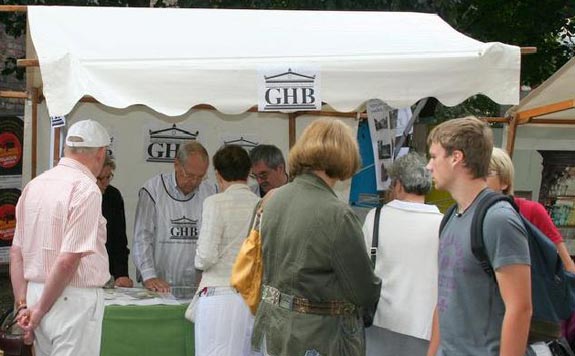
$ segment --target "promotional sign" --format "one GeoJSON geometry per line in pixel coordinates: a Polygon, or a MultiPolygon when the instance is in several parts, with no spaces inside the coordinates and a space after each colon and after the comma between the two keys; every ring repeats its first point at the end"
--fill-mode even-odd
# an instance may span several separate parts
{"type": "Polygon", "coordinates": [[[260,139],[257,135],[249,134],[225,134],[220,137],[221,146],[232,145],[236,145],[240,146],[249,152],[256,146],[260,143],[260,139]]]}
{"type": "Polygon", "coordinates": [[[23,137],[23,121],[19,117],[13,116],[0,118],[0,176],[13,175],[22,175],[23,137]]]}
{"type": "Polygon", "coordinates": [[[393,145],[395,136],[396,118],[392,113],[395,111],[382,101],[377,99],[372,99],[367,102],[367,108],[368,122],[372,139],[372,145],[375,159],[374,160],[376,175],[377,190],[386,190],[389,186],[390,182],[387,173],[387,168],[393,161],[393,145]]]}
{"type": "Polygon", "coordinates": [[[16,205],[21,192],[19,189],[13,188],[8,188],[6,189],[0,189],[0,246],[10,246],[14,235],[16,224],[16,218],[15,214],[16,210],[16,205]]]}
{"type": "Polygon", "coordinates": [[[405,131],[412,113],[410,108],[398,109],[393,109],[379,99],[372,99],[367,102],[367,108],[368,122],[371,136],[374,155],[374,161],[376,176],[377,190],[387,190],[391,182],[387,173],[387,168],[393,163],[394,159],[406,154],[410,149],[401,147],[396,158],[394,156],[396,137],[401,136],[405,131]]]}
{"type": "Polygon", "coordinates": [[[65,116],[56,116],[54,117],[50,117],[50,123],[52,128],[55,128],[62,127],[66,126],[66,120],[65,116]]]}
{"type": "Polygon", "coordinates": [[[261,69],[258,72],[258,111],[272,111],[291,112],[303,110],[321,110],[322,101],[321,98],[321,78],[319,68],[314,66],[296,67],[293,66],[281,68],[277,67],[261,69]]]}
{"type": "Polygon", "coordinates": [[[150,124],[147,128],[145,143],[145,161],[150,162],[157,162],[170,163],[174,162],[179,145],[191,140],[199,140],[200,130],[192,128],[190,125],[179,125],[175,124],[166,127],[165,123],[160,124],[150,124]]]}

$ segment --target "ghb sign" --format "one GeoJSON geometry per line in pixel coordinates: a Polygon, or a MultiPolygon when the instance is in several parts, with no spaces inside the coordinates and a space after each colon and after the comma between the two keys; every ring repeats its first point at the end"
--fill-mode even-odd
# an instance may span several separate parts
{"type": "Polygon", "coordinates": [[[280,88],[273,87],[266,89],[265,99],[267,106],[279,106],[283,107],[298,106],[296,107],[313,105],[313,109],[316,101],[314,88],[305,87],[301,88],[294,87],[288,88],[284,87],[280,88]]]}
{"type": "Polygon", "coordinates": [[[321,110],[321,100],[319,88],[319,70],[301,69],[296,72],[289,67],[287,71],[278,71],[277,69],[273,71],[260,71],[259,76],[259,91],[260,95],[258,107],[260,111],[276,111],[291,112],[301,110],[321,110]]]}
{"type": "Polygon", "coordinates": [[[179,150],[180,143],[164,142],[150,142],[147,148],[147,153],[148,157],[147,161],[152,162],[173,162],[175,159],[178,148],[179,150]]]}
{"type": "Polygon", "coordinates": [[[194,133],[177,127],[175,123],[170,127],[156,130],[148,129],[149,134],[146,146],[146,162],[174,162],[178,150],[181,144],[191,140],[196,140],[199,134],[199,130],[194,133]]]}

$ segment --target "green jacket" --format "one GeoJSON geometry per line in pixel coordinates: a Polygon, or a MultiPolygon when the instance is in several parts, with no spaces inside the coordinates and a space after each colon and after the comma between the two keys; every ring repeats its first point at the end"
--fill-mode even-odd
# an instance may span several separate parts
{"type": "MultiPolygon", "coordinates": [[[[364,243],[360,221],[348,205],[338,199],[333,190],[320,178],[311,174],[303,174],[290,183],[277,190],[264,209],[261,227],[263,250],[263,284],[271,286],[288,295],[306,298],[316,303],[336,300],[349,302],[359,307],[375,305],[379,299],[381,282],[375,275],[364,243]]],[[[252,344],[258,351],[265,334],[267,352],[274,356],[332,355],[336,356],[365,355],[365,340],[363,323],[359,313],[341,316],[305,314],[286,309],[266,302],[261,302],[256,316],[252,344]]]]}

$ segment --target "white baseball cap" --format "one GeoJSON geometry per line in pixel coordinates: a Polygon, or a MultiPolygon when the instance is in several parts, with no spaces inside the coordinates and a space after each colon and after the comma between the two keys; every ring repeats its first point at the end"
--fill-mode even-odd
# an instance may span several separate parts
{"type": "Polygon", "coordinates": [[[106,129],[99,123],[93,120],[84,120],[74,123],[69,129],[66,138],[66,145],[70,147],[104,147],[110,145],[111,142],[110,137],[106,129]]]}

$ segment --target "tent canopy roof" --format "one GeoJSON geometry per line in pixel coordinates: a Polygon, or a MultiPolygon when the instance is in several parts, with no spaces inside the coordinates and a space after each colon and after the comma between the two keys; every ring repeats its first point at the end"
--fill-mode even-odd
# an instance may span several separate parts
{"type": "Polygon", "coordinates": [[[512,108],[508,114],[515,113],[519,115],[520,123],[525,123],[531,119],[542,119],[543,121],[560,120],[575,120],[575,58],[572,58],[563,66],[549,78],[523,98],[517,106],[512,108]]]}
{"type": "Polygon", "coordinates": [[[258,72],[270,68],[294,68],[312,66],[319,68],[322,101],[341,112],[358,110],[366,100],[378,97],[393,107],[406,107],[425,97],[435,97],[446,105],[454,105],[479,92],[502,104],[517,104],[519,99],[520,51],[518,47],[497,43],[482,43],[457,32],[436,15],[416,13],[184,9],[30,6],[28,12],[30,34],[40,65],[44,93],[50,115],[56,116],[68,114],[83,96],[88,94],[109,107],[121,108],[142,104],[169,116],[181,115],[197,104],[208,104],[225,113],[234,114],[243,112],[258,103],[258,72]]]}

